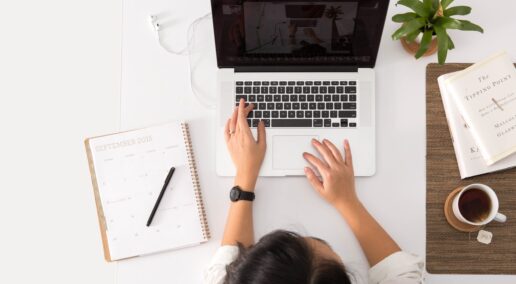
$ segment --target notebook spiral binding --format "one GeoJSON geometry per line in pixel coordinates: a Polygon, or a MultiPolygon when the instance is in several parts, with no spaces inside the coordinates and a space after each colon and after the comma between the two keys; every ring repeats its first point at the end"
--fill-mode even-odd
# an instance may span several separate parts
{"type": "Polygon", "coordinates": [[[197,168],[195,160],[195,156],[193,151],[188,124],[182,122],[181,126],[183,134],[186,150],[188,161],[190,171],[193,178],[192,181],[195,193],[198,212],[201,221],[203,236],[207,240],[211,237],[204,205],[198,174],[197,168]]]}

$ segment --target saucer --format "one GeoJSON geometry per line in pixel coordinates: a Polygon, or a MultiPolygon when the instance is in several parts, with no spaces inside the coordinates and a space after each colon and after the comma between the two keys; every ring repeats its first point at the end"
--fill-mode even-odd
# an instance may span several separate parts
{"type": "Polygon", "coordinates": [[[452,205],[454,197],[464,188],[462,187],[457,187],[459,188],[454,189],[448,196],[445,202],[444,207],[444,211],[446,219],[451,226],[457,230],[464,232],[475,232],[480,230],[482,226],[476,226],[464,223],[457,219],[454,214],[452,205]]]}

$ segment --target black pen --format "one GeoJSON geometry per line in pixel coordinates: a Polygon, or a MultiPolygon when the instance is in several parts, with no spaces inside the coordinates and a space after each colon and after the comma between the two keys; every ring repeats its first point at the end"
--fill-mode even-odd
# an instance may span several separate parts
{"type": "Polygon", "coordinates": [[[175,171],[175,167],[172,167],[169,172],[166,178],[162,189],[155,204],[147,222],[146,227],[150,226],[151,223],[158,208],[164,194],[175,171]]]}

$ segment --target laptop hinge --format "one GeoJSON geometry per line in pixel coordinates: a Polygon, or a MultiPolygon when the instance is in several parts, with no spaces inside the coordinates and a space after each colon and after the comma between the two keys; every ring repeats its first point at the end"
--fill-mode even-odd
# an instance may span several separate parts
{"type": "Polygon", "coordinates": [[[347,65],[345,66],[240,66],[234,68],[235,72],[358,72],[358,66],[353,66],[347,65]]]}

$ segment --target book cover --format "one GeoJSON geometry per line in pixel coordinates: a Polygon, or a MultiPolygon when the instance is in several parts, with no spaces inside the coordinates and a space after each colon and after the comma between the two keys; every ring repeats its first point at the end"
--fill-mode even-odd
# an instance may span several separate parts
{"type": "Polygon", "coordinates": [[[508,54],[504,52],[500,52],[453,75],[444,81],[445,86],[462,116],[469,127],[472,135],[487,165],[492,165],[497,162],[516,152],[516,71],[508,54]]]}
{"type": "Polygon", "coordinates": [[[511,168],[516,166],[516,154],[510,156],[506,159],[492,165],[488,166],[484,160],[466,122],[464,120],[444,86],[444,81],[458,72],[441,75],[438,79],[438,83],[447,120],[451,136],[461,178],[463,179],[479,175],[502,170],[511,168]]]}

